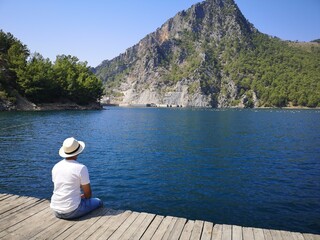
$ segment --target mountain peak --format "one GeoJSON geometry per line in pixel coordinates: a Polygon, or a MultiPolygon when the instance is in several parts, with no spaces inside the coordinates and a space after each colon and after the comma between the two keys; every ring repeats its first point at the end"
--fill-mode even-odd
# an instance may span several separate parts
{"type": "MultiPolygon", "coordinates": [[[[251,107],[271,104],[268,99],[258,102],[262,90],[257,91],[256,87],[261,83],[250,86],[258,78],[267,73],[253,61],[252,66],[246,66],[244,70],[242,61],[251,61],[255,56],[260,58],[261,48],[269,54],[267,58],[280,54],[278,48],[286,48],[280,40],[274,39],[260,33],[245,18],[233,0],[207,0],[202,2],[195,4],[188,9],[180,12],[168,20],[154,32],[149,34],[132,47],[128,48],[126,52],[109,61],[105,61],[96,68],[96,74],[101,77],[106,84],[106,92],[113,102],[127,104],[141,104],[154,103],[160,105],[169,105],[225,107],[235,106],[242,107],[247,106],[251,107]]],[[[286,104],[286,101],[279,101],[281,105],[286,104]]],[[[278,57],[283,60],[283,55],[278,57]]]]}

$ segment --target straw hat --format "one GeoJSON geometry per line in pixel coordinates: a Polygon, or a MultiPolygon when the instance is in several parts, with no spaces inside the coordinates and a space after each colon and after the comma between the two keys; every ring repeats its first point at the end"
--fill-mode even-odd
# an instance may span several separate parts
{"type": "Polygon", "coordinates": [[[66,139],[65,139],[62,146],[59,151],[59,155],[64,158],[71,157],[75,156],[79,154],[83,151],[85,147],[85,143],[81,141],[77,141],[75,138],[71,137],[66,139]]]}

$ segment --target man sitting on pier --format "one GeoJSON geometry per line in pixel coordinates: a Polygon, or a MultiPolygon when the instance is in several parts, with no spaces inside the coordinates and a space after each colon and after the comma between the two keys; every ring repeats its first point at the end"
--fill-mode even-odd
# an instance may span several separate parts
{"type": "Polygon", "coordinates": [[[74,137],[65,139],[59,151],[59,155],[64,158],[53,167],[52,172],[52,180],[54,184],[54,189],[50,206],[53,210],[57,218],[70,219],[78,218],[102,206],[103,202],[97,198],[92,198],[92,195],[88,170],[86,166],[76,161],[78,156],[85,148],[85,143],[81,141],[77,141],[74,137]],[[80,193],[82,188],[83,194],[80,193]]]}

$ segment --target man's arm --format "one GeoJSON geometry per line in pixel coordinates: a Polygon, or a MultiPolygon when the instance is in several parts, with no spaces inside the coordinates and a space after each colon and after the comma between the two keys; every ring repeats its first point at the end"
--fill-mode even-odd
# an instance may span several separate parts
{"type": "Polygon", "coordinates": [[[88,199],[91,198],[92,194],[90,183],[89,184],[81,185],[81,187],[83,192],[84,193],[80,196],[86,198],[88,199]]]}

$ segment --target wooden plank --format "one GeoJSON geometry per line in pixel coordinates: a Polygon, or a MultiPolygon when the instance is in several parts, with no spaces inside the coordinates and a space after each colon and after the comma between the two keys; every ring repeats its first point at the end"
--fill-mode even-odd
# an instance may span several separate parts
{"type": "Polygon", "coordinates": [[[282,239],[286,240],[289,239],[290,239],[290,240],[294,238],[291,233],[292,232],[286,231],[280,230],[282,231],[279,231],[281,235],[282,239]]]}
{"type": "Polygon", "coordinates": [[[205,221],[204,224],[202,233],[201,238],[201,240],[210,240],[212,236],[213,224],[213,223],[205,221]]]}
{"type": "Polygon", "coordinates": [[[304,239],[307,240],[314,240],[311,234],[303,234],[304,239]]]}
{"type": "Polygon", "coordinates": [[[254,239],[257,240],[265,240],[264,235],[263,229],[257,228],[253,228],[254,239]]]}
{"type": "Polygon", "coordinates": [[[297,232],[291,232],[292,236],[292,239],[295,240],[304,240],[304,238],[302,234],[297,232]]]}
{"type": "Polygon", "coordinates": [[[314,240],[320,240],[320,235],[314,235],[313,233],[313,236],[314,240]]]}
{"type": "Polygon", "coordinates": [[[254,236],[253,229],[248,227],[244,227],[242,228],[243,236],[243,240],[254,240],[254,236]]]}
{"type": "Polygon", "coordinates": [[[10,233],[9,236],[15,236],[12,238],[17,239],[30,239],[34,236],[36,235],[44,229],[46,229],[53,222],[58,220],[53,216],[53,215],[50,209],[47,210],[43,211],[42,210],[42,214],[37,214],[27,219],[21,223],[14,226],[10,229],[10,233]],[[13,229],[17,227],[19,227],[17,229],[13,229]]]}
{"type": "Polygon", "coordinates": [[[210,239],[215,240],[221,240],[222,236],[222,225],[220,224],[215,224],[213,228],[212,234],[212,238],[210,239]]]}
{"type": "Polygon", "coordinates": [[[100,219],[108,212],[108,209],[104,208],[100,208],[91,213],[91,217],[85,220],[86,221],[85,224],[79,227],[68,237],[68,240],[77,239],[79,239],[85,233],[91,229],[91,227],[95,226],[100,219]]]}
{"type": "Polygon", "coordinates": [[[73,225],[75,224],[75,221],[59,219],[56,219],[58,220],[47,228],[43,230],[34,236],[33,239],[54,239],[73,225]]]}
{"type": "Polygon", "coordinates": [[[49,209],[46,208],[46,209],[27,218],[20,222],[9,227],[0,233],[0,237],[3,238],[1,237],[11,238],[9,237],[17,239],[18,237],[19,236],[24,236],[22,235],[26,232],[23,231],[27,228],[25,227],[30,225],[31,230],[33,227],[37,227],[37,223],[42,216],[46,216],[47,213],[48,215],[49,209]],[[17,236],[17,237],[13,237],[13,236],[17,236]]]}
{"type": "Polygon", "coordinates": [[[7,217],[8,216],[10,216],[14,211],[15,213],[16,214],[21,213],[31,208],[36,208],[38,204],[47,202],[47,204],[49,203],[45,200],[42,200],[30,197],[30,198],[27,199],[29,200],[25,202],[28,204],[22,204],[19,206],[11,210],[10,211],[11,214],[7,214],[9,213],[7,212],[1,215],[0,220],[1,221],[7,217]]]}
{"type": "Polygon", "coordinates": [[[187,239],[216,240],[292,240],[320,240],[320,235],[285,231],[273,230],[226,225],[220,225],[198,220],[194,221],[170,216],[165,217],[152,214],[142,213],[127,211],[119,211],[103,208],[97,210],[78,220],[62,220],[55,217],[49,206],[49,201],[36,199],[31,197],[19,197],[15,195],[7,194],[0,194],[0,238],[7,239],[69,239],[118,239],[116,240],[135,239],[179,239],[183,240],[187,239]]]}
{"type": "Polygon", "coordinates": [[[146,213],[140,213],[138,217],[135,220],[127,231],[123,234],[119,240],[123,240],[130,239],[133,234],[137,231],[140,226],[141,225],[148,214],[146,213]]]}
{"type": "Polygon", "coordinates": [[[162,238],[162,240],[166,240],[169,239],[169,236],[174,227],[174,224],[175,226],[176,222],[178,219],[177,217],[173,217],[173,218],[168,227],[166,232],[162,238]]]}
{"type": "Polygon", "coordinates": [[[84,225],[84,221],[80,221],[74,220],[69,222],[72,223],[69,227],[64,229],[64,231],[60,231],[59,234],[60,235],[56,235],[54,238],[50,238],[53,239],[60,240],[65,239],[70,236],[78,229],[82,226],[84,225]]]}
{"type": "MultiPolygon", "coordinates": [[[[104,208],[104,211],[102,212],[100,217],[97,221],[84,231],[81,231],[81,232],[80,236],[78,233],[77,239],[81,240],[90,238],[92,237],[90,236],[99,231],[98,230],[104,225],[108,223],[106,222],[113,216],[115,216],[123,212],[124,211],[115,210],[104,208]]],[[[40,237],[39,239],[44,239],[40,237]]],[[[60,228],[59,226],[58,229],[60,228]]],[[[57,228],[56,226],[55,228],[57,228]]]]}
{"type": "Polygon", "coordinates": [[[172,216],[168,216],[164,218],[154,234],[151,239],[154,240],[162,239],[162,238],[166,232],[169,226],[173,219],[173,217],[172,216]]]}
{"type": "Polygon", "coordinates": [[[19,196],[15,195],[13,195],[11,196],[6,199],[2,201],[1,200],[0,209],[0,213],[1,213],[9,206],[13,206],[11,205],[17,206],[21,200],[22,199],[24,198],[19,198],[19,196]]]}
{"type": "Polygon", "coordinates": [[[119,240],[124,233],[130,226],[138,216],[140,214],[137,212],[132,212],[132,213],[121,225],[108,239],[113,240],[119,240]]]}
{"type": "Polygon", "coordinates": [[[26,201],[26,198],[19,198],[17,197],[11,200],[12,201],[7,201],[1,202],[0,209],[0,216],[1,216],[6,213],[6,212],[18,207],[26,201]]]}
{"type": "Polygon", "coordinates": [[[232,239],[235,240],[243,240],[242,232],[242,228],[241,226],[233,225],[232,228],[232,239]]]}
{"type": "Polygon", "coordinates": [[[312,234],[304,233],[303,236],[305,240],[319,240],[320,239],[320,235],[316,235],[312,234]]]}
{"type": "MultiPolygon", "coordinates": [[[[101,216],[98,215],[103,215],[105,209],[102,209],[102,213],[98,214],[97,214],[93,212],[88,215],[86,215],[80,219],[70,220],[65,221],[71,224],[68,224],[68,227],[51,237],[53,238],[50,239],[59,239],[72,238],[72,237],[75,233],[83,228],[83,226],[86,228],[84,225],[88,225],[88,223],[91,227],[95,222],[99,220],[101,216]]],[[[105,230],[104,228],[103,231],[105,230]]]]}
{"type": "Polygon", "coordinates": [[[273,240],[272,237],[271,233],[269,229],[263,229],[264,235],[265,240],[273,240]]]}
{"type": "Polygon", "coordinates": [[[189,220],[185,225],[182,231],[181,235],[179,239],[182,240],[189,240],[191,236],[191,235],[194,225],[195,222],[193,220],[189,220]]]}
{"type": "Polygon", "coordinates": [[[132,213],[132,211],[126,211],[120,215],[116,218],[114,218],[114,220],[107,229],[103,233],[98,239],[108,239],[120,226],[132,213]]]}
{"type": "Polygon", "coordinates": [[[105,222],[90,235],[90,239],[97,239],[102,236],[105,231],[113,224],[117,221],[117,219],[121,217],[124,214],[128,215],[129,214],[123,211],[117,210],[119,211],[117,211],[113,213],[106,213],[108,214],[104,217],[107,218],[105,222]]]}
{"type": "Polygon", "coordinates": [[[279,230],[270,230],[272,237],[273,240],[283,240],[281,236],[281,234],[279,230]]]}
{"type": "Polygon", "coordinates": [[[161,223],[164,217],[159,215],[157,215],[153,220],[142,236],[141,239],[142,240],[147,240],[151,239],[154,234],[161,223]]]}
{"type": "MultiPolygon", "coordinates": [[[[30,197],[26,198],[26,199],[24,203],[28,203],[26,204],[21,204],[19,207],[18,205],[16,209],[17,209],[21,210],[20,209],[23,211],[29,208],[28,205],[30,204],[37,205],[38,203],[45,202],[49,205],[49,202],[47,200],[34,198],[32,197],[30,197]],[[23,206],[23,208],[20,207],[23,206]]],[[[34,206],[29,206],[32,207],[34,206]]]]}
{"type": "MultiPolygon", "coordinates": [[[[29,239],[31,235],[32,237],[33,232],[40,231],[40,228],[44,227],[44,221],[47,221],[49,218],[51,213],[49,208],[45,208],[44,210],[37,213],[27,218],[20,222],[9,227],[0,233],[0,237],[9,236],[15,236],[15,235],[19,236],[23,236],[24,239],[29,239]]],[[[16,239],[19,237],[13,237],[16,239]]],[[[15,216],[19,217],[19,215],[15,216]]],[[[21,215],[24,213],[19,214],[21,215]]]]}
{"type": "Polygon", "coordinates": [[[12,194],[8,194],[4,196],[6,197],[3,198],[3,202],[10,201],[13,199],[20,198],[25,198],[25,197],[17,195],[12,194]]]}
{"type": "Polygon", "coordinates": [[[169,239],[179,239],[180,236],[184,226],[187,220],[188,219],[182,218],[178,218],[169,236],[169,239]]]}
{"type": "Polygon", "coordinates": [[[11,195],[9,194],[0,194],[0,201],[4,200],[5,199],[11,195]]]}
{"type": "Polygon", "coordinates": [[[190,239],[191,240],[199,240],[201,237],[203,227],[204,223],[204,221],[196,220],[194,226],[193,231],[192,229],[192,233],[190,239]]]}
{"type": "Polygon", "coordinates": [[[23,198],[19,198],[19,196],[12,195],[14,196],[11,196],[4,200],[0,202],[0,216],[3,212],[4,213],[12,208],[16,208],[15,207],[19,206],[19,205],[23,200],[23,198]]]}
{"type": "Polygon", "coordinates": [[[224,240],[232,240],[232,227],[231,225],[227,225],[223,224],[222,227],[222,235],[221,239],[224,240]]]}
{"type": "Polygon", "coordinates": [[[39,199],[29,198],[30,197],[26,198],[21,198],[23,197],[19,198],[18,198],[15,203],[11,202],[4,202],[2,203],[6,206],[2,208],[3,210],[1,211],[0,212],[1,217],[5,215],[7,213],[5,212],[4,212],[4,208],[8,208],[8,206],[10,206],[13,208],[11,209],[18,208],[21,206],[26,204],[26,203],[39,201],[39,199]]]}
{"type": "Polygon", "coordinates": [[[0,232],[14,225],[19,223],[24,220],[46,209],[48,207],[48,203],[44,201],[40,202],[38,202],[38,204],[34,207],[26,210],[21,213],[7,216],[7,217],[0,219],[0,232]]]}
{"type": "Polygon", "coordinates": [[[130,238],[130,240],[137,240],[141,238],[144,234],[148,228],[151,223],[154,219],[156,215],[154,214],[148,214],[139,227],[130,238]]]}
{"type": "Polygon", "coordinates": [[[0,202],[7,197],[6,196],[5,194],[0,194],[0,202]]]}
{"type": "Polygon", "coordinates": [[[86,229],[88,225],[89,226],[90,226],[96,222],[99,218],[105,209],[101,208],[97,209],[87,215],[75,220],[71,220],[74,224],[72,225],[63,232],[54,238],[58,240],[61,239],[72,238],[73,235],[77,233],[76,232],[84,228],[86,229]]]}
{"type": "Polygon", "coordinates": [[[1,200],[1,204],[5,201],[7,201],[11,199],[9,198],[13,198],[17,195],[8,194],[6,194],[2,196],[1,200]]]}
{"type": "Polygon", "coordinates": [[[312,234],[314,240],[320,240],[320,235],[316,235],[312,234]]]}
{"type": "Polygon", "coordinates": [[[19,212],[29,208],[36,204],[38,200],[37,200],[33,198],[27,198],[26,201],[21,204],[20,205],[13,208],[5,212],[1,213],[0,218],[4,218],[8,216],[13,214],[17,214],[19,212]]]}
{"type": "Polygon", "coordinates": [[[77,223],[77,221],[71,220],[67,220],[59,219],[58,221],[44,231],[38,233],[36,239],[58,239],[56,238],[60,235],[75,224],[77,223]]]}

